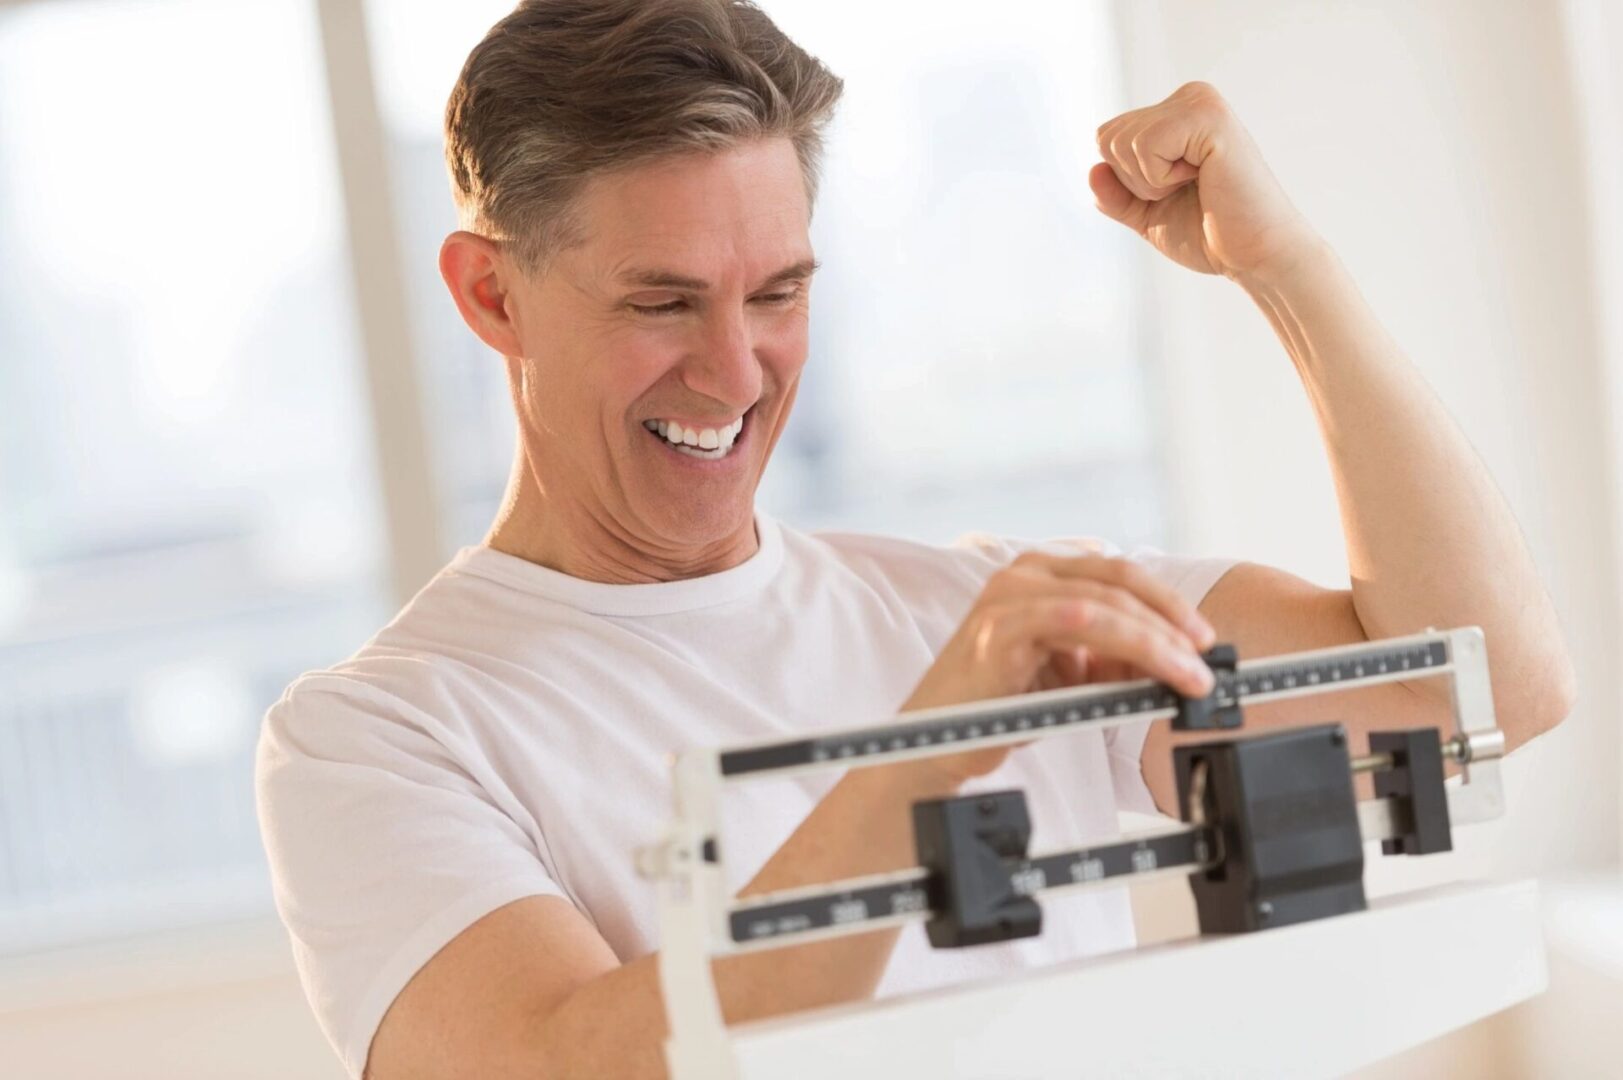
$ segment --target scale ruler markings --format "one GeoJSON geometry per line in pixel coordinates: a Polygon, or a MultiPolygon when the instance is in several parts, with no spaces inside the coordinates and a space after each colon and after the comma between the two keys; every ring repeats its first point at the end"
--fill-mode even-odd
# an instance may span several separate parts
{"type": "MultiPolygon", "coordinates": [[[[837,882],[823,892],[799,892],[792,898],[775,901],[770,896],[741,903],[729,911],[729,929],[734,942],[747,943],[836,928],[858,931],[866,924],[894,920],[897,916],[927,918],[931,915],[930,884],[921,868],[903,880],[856,888],[841,887],[837,882]]],[[[1193,828],[1032,858],[1004,860],[1010,893],[1025,895],[1179,867],[1193,869],[1206,865],[1215,857],[1215,837],[1209,828],[1193,828]]]]}
{"type": "MultiPolygon", "coordinates": [[[[1102,721],[1129,722],[1138,717],[1177,709],[1185,699],[1175,690],[1159,682],[1142,681],[1117,691],[1078,686],[1072,695],[1030,703],[1019,701],[979,709],[964,708],[938,719],[891,722],[878,726],[725,751],[718,756],[721,775],[730,778],[815,765],[860,761],[863,757],[946,746],[1029,732],[1079,727],[1102,721]]],[[[1444,668],[1448,661],[1446,642],[1440,637],[1397,646],[1372,643],[1331,650],[1330,654],[1296,661],[1288,657],[1245,663],[1234,673],[1220,673],[1210,697],[1221,707],[1256,697],[1368,680],[1385,680],[1399,672],[1444,668]]]]}

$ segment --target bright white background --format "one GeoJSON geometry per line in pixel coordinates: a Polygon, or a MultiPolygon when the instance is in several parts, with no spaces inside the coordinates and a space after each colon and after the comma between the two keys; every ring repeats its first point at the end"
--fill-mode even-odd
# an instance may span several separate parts
{"type": "MultiPolygon", "coordinates": [[[[368,38],[357,36],[353,3],[16,0],[0,4],[0,591],[0,1060],[32,1076],[337,1076],[299,997],[279,929],[266,912],[246,771],[255,718],[293,672],[341,658],[457,545],[477,541],[505,474],[511,428],[494,363],[457,321],[433,269],[433,251],[452,222],[437,125],[465,52],[507,5],[370,0],[368,38]]],[[[1377,891],[1443,876],[1538,874],[1547,883],[1557,980],[1551,996],[1385,1073],[1450,1064],[1474,1075],[1595,1074],[1620,1048],[1595,1011],[1623,1006],[1623,906],[1596,880],[1619,861],[1618,496],[1623,226],[1613,201],[1623,100],[1610,69],[1623,26],[1605,3],[1161,3],[1021,6],[1001,28],[983,6],[779,2],[765,8],[848,82],[813,234],[820,258],[812,372],[761,498],[796,524],[840,523],[944,539],[970,528],[1033,534],[1086,532],[1275,564],[1328,586],[1346,586],[1344,554],[1324,453],[1290,364],[1260,316],[1233,286],[1160,264],[1093,211],[1084,179],[1097,123],[1202,77],[1227,94],[1296,201],[1331,240],[1509,496],[1562,613],[1580,670],[1583,700],[1568,724],[1510,761],[1512,817],[1426,865],[1371,869],[1377,891]],[[971,420],[1001,439],[958,439],[971,420]]]]}

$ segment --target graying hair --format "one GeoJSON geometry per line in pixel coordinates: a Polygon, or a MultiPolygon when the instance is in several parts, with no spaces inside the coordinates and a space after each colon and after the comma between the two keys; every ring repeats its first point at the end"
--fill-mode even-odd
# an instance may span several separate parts
{"type": "Polygon", "coordinates": [[[525,273],[541,273],[557,252],[582,238],[572,205],[589,178],[677,152],[722,151],[761,137],[788,137],[795,147],[810,204],[816,198],[825,129],[843,89],[842,81],[784,34],[749,0],[524,0],[471,51],[446,106],[446,160],[461,227],[499,241],[525,273]]]}

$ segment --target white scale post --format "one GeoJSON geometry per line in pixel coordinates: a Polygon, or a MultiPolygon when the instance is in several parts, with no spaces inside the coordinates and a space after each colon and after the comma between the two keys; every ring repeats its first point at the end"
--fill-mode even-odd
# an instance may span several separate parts
{"type": "MultiPolygon", "coordinates": [[[[1345,802],[1355,852],[1356,908],[1363,907],[1362,841],[1409,843],[1432,822],[1421,852],[1448,847],[1449,828],[1499,817],[1505,807],[1498,762],[1505,743],[1495,719],[1483,633],[1470,627],[1238,662],[1221,646],[1208,653],[1217,683],[1205,699],[1192,699],[1153,679],[1080,686],[904,714],[884,724],[815,732],[801,738],[682,753],[674,765],[675,816],[661,842],[638,853],[639,870],[657,883],[661,949],[658,965],[670,1030],[665,1050],[672,1080],[858,1080],[915,1076],[1027,1080],[1098,1075],[1338,1075],[1539,993],[1547,976],[1532,882],[1424,890],[1356,909],[1321,910],[1259,933],[1208,933],[1185,942],[1069,962],[978,984],[814,1010],[730,1027],[724,1023],[711,972],[712,958],[923,920],[942,933],[943,870],[922,867],[735,900],[726,889],[718,796],[725,783],[874,765],[1151,720],[1206,730],[1240,754],[1293,734],[1236,734],[1243,705],[1423,677],[1449,677],[1454,731],[1431,736],[1433,754],[1461,765],[1460,783],[1437,780],[1430,803],[1397,795],[1350,804],[1351,771],[1402,774],[1403,753],[1346,759],[1326,789],[1345,802]]],[[[1183,764],[1187,828],[1133,836],[1079,851],[1009,856],[990,885],[1007,911],[1057,889],[1091,888],[1146,874],[1183,873],[1195,881],[1211,867],[1250,861],[1250,847],[1223,821],[1206,821],[1212,786],[1245,770],[1196,757],[1183,764]]],[[[1286,899],[1243,904],[1225,916],[1259,929],[1286,899]]]]}

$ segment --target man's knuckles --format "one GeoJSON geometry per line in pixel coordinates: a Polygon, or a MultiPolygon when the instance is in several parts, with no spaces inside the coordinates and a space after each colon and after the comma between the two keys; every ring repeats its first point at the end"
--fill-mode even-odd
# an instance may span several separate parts
{"type": "Polygon", "coordinates": [[[1160,589],[1157,580],[1139,565],[1127,559],[1096,555],[1075,557],[1044,557],[1016,560],[989,576],[976,605],[976,612],[998,605],[1030,603],[1049,598],[1083,600],[1115,607],[1143,619],[1164,619],[1150,602],[1160,589]]]}
{"type": "Polygon", "coordinates": [[[1177,100],[1187,108],[1197,109],[1211,116],[1227,116],[1231,110],[1229,104],[1216,87],[1206,81],[1194,80],[1183,84],[1169,96],[1168,101],[1177,100]]]}

